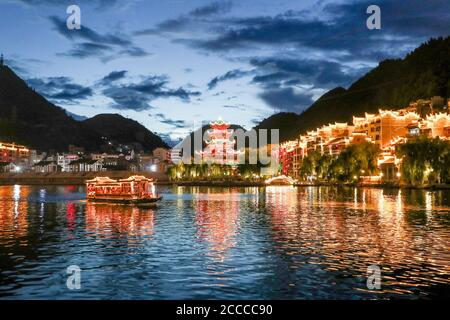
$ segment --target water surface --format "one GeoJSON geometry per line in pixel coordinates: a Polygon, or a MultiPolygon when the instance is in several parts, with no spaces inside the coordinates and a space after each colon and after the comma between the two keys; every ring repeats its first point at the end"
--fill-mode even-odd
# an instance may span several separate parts
{"type": "Polygon", "coordinates": [[[157,207],[144,209],[135,207],[86,203],[84,186],[2,186],[0,190],[0,299],[303,299],[444,298],[450,298],[450,191],[395,190],[325,187],[212,188],[204,187],[158,187],[164,199],[157,207]],[[81,290],[69,290],[66,285],[67,267],[75,264],[81,268],[81,290]],[[381,290],[367,289],[367,267],[378,264],[382,273],[381,290]]]}

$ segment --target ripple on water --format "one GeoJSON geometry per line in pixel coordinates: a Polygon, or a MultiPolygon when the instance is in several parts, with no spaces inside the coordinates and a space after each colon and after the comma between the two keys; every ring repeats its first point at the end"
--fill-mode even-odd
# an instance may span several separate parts
{"type": "Polygon", "coordinates": [[[0,298],[139,299],[186,299],[190,298],[245,299],[311,299],[428,298],[450,296],[450,191],[360,189],[327,187],[313,188],[274,187],[254,188],[167,187],[159,190],[165,197],[158,207],[144,209],[126,206],[89,204],[84,201],[84,187],[47,187],[5,186],[0,188],[0,298]],[[377,291],[367,290],[367,267],[374,264],[380,266],[382,274],[382,289],[377,291]],[[82,270],[82,288],[77,291],[68,290],[66,267],[77,264],[82,270]]]}

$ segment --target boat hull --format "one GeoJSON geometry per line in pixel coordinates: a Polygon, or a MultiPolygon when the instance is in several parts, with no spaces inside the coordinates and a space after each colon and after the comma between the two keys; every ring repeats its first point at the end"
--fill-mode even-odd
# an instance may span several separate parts
{"type": "Polygon", "coordinates": [[[155,204],[163,198],[161,197],[150,198],[142,199],[123,199],[100,197],[91,197],[87,199],[89,202],[100,203],[113,203],[117,204],[138,205],[144,205],[155,204]]]}

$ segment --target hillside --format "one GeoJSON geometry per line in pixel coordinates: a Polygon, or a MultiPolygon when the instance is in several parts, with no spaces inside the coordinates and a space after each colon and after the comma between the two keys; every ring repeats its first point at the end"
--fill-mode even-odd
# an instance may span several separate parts
{"type": "Polygon", "coordinates": [[[86,149],[91,150],[101,143],[100,138],[89,130],[85,130],[84,126],[76,121],[66,114],[65,110],[54,105],[48,101],[32,89],[7,66],[0,66],[0,140],[21,143],[28,145],[40,150],[51,150],[49,149],[61,150],[66,149],[69,144],[73,144],[85,147],[86,149]]]}
{"type": "Polygon", "coordinates": [[[31,88],[7,66],[0,66],[0,141],[21,143],[41,151],[46,151],[50,150],[63,151],[67,150],[70,144],[83,147],[88,151],[98,151],[103,150],[106,142],[102,137],[114,140],[119,143],[133,145],[141,150],[150,151],[157,147],[166,145],[160,138],[135,121],[123,117],[119,115],[100,115],[84,121],[76,121],[63,109],[51,103],[31,88]]]}
{"type": "Polygon", "coordinates": [[[82,121],[82,124],[102,137],[106,137],[108,141],[112,141],[116,144],[122,144],[131,146],[136,150],[152,150],[158,147],[168,147],[166,143],[158,136],[154,134],[136,121],[129,119],[117,114],[100,114],[89,119],[82,121]]]}
{"type": "Polygon", "coordinates": [[[376,67],[351,85],[348,89],[336,88],[326,93],[301,114],[289,113],[278,113],[262,121],[256,128],[280,128],[280,140],[283,141],[294,138],[299,134],[318,127],[325,124],[337,121],[351,121],[353,115],[358,116],[362,115],[366,112],[372,113],[377,112],[379,108],[399,109],[406,106],[412,101],[429,98],[438,95],[446,98],[450,97],[450,37],[444,38],[432,39],[415,50],[402,59],[388,60],[383,61],[376,67]]]}

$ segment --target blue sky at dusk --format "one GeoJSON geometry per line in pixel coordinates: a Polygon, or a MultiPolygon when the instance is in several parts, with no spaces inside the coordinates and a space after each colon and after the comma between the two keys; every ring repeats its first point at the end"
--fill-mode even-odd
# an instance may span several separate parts
{"type": "Polygon", "coordinates": [[[325,92],[338,86],[346,87],[385,58],[401,57],[431,37],[445,36],[450,33],[450,0],[371,1],[275,0],[208,1],[204,0],[126,0],[74,0],[68,1],[46,0],[0,0],[0,51],[4,54],[6,63],[33,87],[48,99],[71,112],[88,117],[101,113],[118,113],[137,120],[151,130],[174,138],[183,136],[204,121],[220,117],[248,128],[273,113],[283,111],[301,112],[325,92]],[[381,7],[382,30],[367,30],[366,25],[366,9],[372,3],[381,7]],[[81,30],[68,30],[66,26],[66,7],[75,3],[81,7],[81,30]]]}

